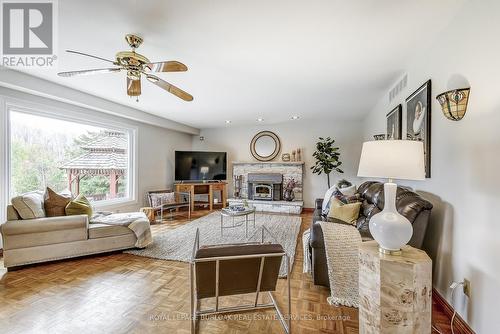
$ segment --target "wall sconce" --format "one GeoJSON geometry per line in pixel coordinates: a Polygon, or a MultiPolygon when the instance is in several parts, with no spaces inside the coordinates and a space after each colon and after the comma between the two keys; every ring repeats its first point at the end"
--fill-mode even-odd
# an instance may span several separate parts
{"type": "Polygon", "coordinates": [[[462,88],[448,91],[441,94],[436,97],[441,106],[444,116],[448,119],[454,121],[458,121],[462,119],[466,113],[468,101],[470,90],[470,88],[462,88]]]}

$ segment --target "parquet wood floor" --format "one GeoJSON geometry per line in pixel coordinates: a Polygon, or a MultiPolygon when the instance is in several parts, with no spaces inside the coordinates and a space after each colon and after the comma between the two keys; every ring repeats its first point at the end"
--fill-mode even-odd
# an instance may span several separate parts
{"type": "MultiPolygon", "coordinates": [[[[189,333],[189,322],[186,318],[189,311],[189,297],[188,264],[179,262],[152,259],[121,253],[115,253],[37,265],[7,273],[0,258],[0,328],[1,333],[189,333]]],[[[356,309],[344,307],[333,307],[327,304],[328,289],[313,285],[311,278],[302,273],[303,253],[299,236],[296,256],[291,277],[292,295],[292,311],[295,319],[292,324],[292,332],[303,334],[310,333],[351,334],[358,333],[358,313],[356,309]]],[[[274,311],[242,313],[230,319],[212,319],[200,321],[200,333],[283,333],[279,321],[274,318],[274,311]]],[[[151,226],[153,234],[172,229],[188,222],[186,218],[151,226]]],[[[280,279],[276,296],[280,305],[285,305],[285,280],[280,279]]],[[[311,213],[305,213],[300,232],[308,228],[311,213]]],[[[252,300],[250,296],[228,298],[227,303],[252,300]]],[[[209,211],[195,211],[192,220],[205,215],[209,211]]]]}

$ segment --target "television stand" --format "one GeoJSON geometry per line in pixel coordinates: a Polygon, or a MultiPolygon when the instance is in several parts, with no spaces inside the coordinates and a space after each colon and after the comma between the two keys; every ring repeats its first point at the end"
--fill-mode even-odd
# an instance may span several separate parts
{"type": "Polygon", "coordinates": [[[175,183],[175,191],[180,192],[185,192],[190,194],[190,200],[191,210],[194,211],[196,206],[202,206],[208,205],[210,210],[213,210],[213,208],[219,206],[222,208],[226,208],[227,196],[227,182],[204,182],[195,182],[191,183],[175,183]],[[214,204],[214,193],[220,190],[222,203],[214,204]],[[208,195],[208,202],[199,201],[195,201],[195,195],[208,195]]]}

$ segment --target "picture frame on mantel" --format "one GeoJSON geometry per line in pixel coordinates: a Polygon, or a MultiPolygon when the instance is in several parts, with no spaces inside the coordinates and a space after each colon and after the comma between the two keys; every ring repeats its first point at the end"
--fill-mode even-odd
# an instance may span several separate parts
{"type": "Polygon", "coordinates": [[[426,178],[431,178],[431,111],[432,99],[431,101],[432,89],[431,80],[428,80],[406,99],[406,122],[407,140],[411,140],[422,141],[424,145],[425,167],[426,178]]]}
{"type": "Polygon", "coordinates": [[[397,140],[402,139],[402,105],[400,104],[389,112],[386,116],[387,127],[386,130],[386,139],[390,140],[392,139],[397,140]]]}

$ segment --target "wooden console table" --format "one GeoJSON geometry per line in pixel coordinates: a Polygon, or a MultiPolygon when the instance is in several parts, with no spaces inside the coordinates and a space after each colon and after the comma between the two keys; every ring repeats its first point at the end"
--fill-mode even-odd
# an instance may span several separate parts
{"type": "Polygon", "coordinates": [[[214,205],[219,205],[223,208],[227,207],[226,206],[227,198],[227,182],[218,182],[210,183],[179,183],[175,184],[175,190],[179,192],[185,192],[190,193],[191,206],[191,210],[194,211],[196,205],[208,205],[210,210],[213,210],[214,205]],[[195,202],[195,195],[208,195],[208,202],[195,202]],[[221,203],[214,204],[214,195],[216,191],[221,191],[221,203]]]}
{"type": "Polygon", "coordinates": [[[400,256],[381,254],[378,250],[378,244],[374,241],[361,243],[359,252],[359,333],[386,333],[431,334],[432,280],[432,261],[424,251],[405,245],[400,256]]]}

